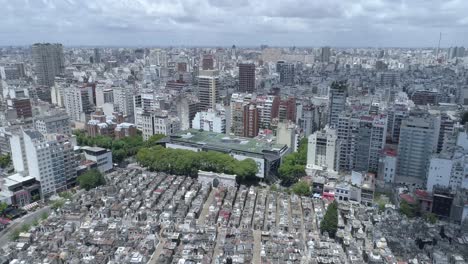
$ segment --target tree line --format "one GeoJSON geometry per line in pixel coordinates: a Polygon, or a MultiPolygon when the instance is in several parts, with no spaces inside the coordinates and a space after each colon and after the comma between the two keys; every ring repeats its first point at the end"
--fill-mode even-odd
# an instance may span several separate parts
{"type": "Polygon", "coordinates": [[[306,165],[307,161],[307,151],[308,139],[304,138],[299,142],[298,151],[289,154],[284,157],[282,162],[278,170],[279,176],[281,180],[281,184],[285,186],[289,186],[295,183],[302,177],[306,175],[305,170],[306,165]]]}
{"type": "Polygon", "coordinates": [[[218,173],[235,174],[238,182],[251,182],[256,180],[257,166],[254,160],[248,159],[240,161],[227,154],[211,151],[204,151],[196,152],[189,150],[165,148],[161,146],[155,146],[153,147],[141,148],[136,156],[139,163],[153,171],[164,172],[176,175],[185,175],[194,177],[198,174],[198,170],[209,171],[218,173]]]}
{"type": "Polygon", "coordinates": [[[165,137],[164,135],[158,134],[151,136],[147,141],[143,141],[142,136],[125,137],[117,140],[111,137],[99,135],[95,137],[91,137],[86,135],[87,134],[83,131],[78,130],[73,132],[76,136],[78,145],[83,146],[95,146],[112,150],[113,160],[114,162],[119,163],[125,159],[132,156],[136,155],[141,148],[146,147],[154,146],[156,143],[158,141],[165,137]]]}

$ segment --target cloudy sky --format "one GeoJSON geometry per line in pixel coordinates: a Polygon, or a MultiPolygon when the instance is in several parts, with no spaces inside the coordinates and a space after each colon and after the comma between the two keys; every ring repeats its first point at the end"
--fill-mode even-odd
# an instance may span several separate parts
{"type": "Polygon", "coordinates": [[[273,46],[319,46],[323,45],[340,46],[408,47],[423,46],[437,46],[439,31],[443,33],[441,46],[468,45],[468,0],[253,0],[0,0],[0,45],[28,45],[35,42],[60,42],[66,45],[164,46],[169,45],[229,45],[248,46],[266,44],[273,46]]]}

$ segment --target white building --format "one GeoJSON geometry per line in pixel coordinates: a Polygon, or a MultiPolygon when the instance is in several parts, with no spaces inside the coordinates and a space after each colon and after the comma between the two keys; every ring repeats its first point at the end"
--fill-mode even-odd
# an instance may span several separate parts
{"type": "Polygon", "coordinates": [[[135,93],[135,90],[131,87],[116,87],[113,89],[114,103],[114,111],[119,112],[123,114],[127,122],[132,123],[134,123],[134,99],[133,97],[135,93]]]}
{"type": "Polygon", "coordinates": [[[396,151],[392,151],[388,150],[389,151],[384,151],[382,156],[380,157],[379,164],[378,175],[378,179],[383,179],[384,183],[393,183],[395,179],[395,177],[397,166],[397,158],[396,151]]]}
{"type": "Polygon", "coordinates": [[[337,171],[339,166],[339,161],[337,157],[340,147],[340,142],[338,138],[336,130],[329,128],[327,125],[323,130],[315,132],[315,133],[309,136],[308,141],[307,166],[308,169],[312,169],[333,171],[337,171]]]}
{"type": "Polygon", "coordinates": [[[70,119],[67,113],[62,111],[59,111],[48,114],[50,115],[46,115],[35,117],[34,125],[35,129],[44,134],[49,134],[53,133],[70,135],[71,133],[70,123],[70,119]]]}
{"type": "Polygon", "coordinates": [[[83,87],[73,86],[63,90],[64,94],[63,95],[64,103],[66,111],[72,121],[81,122],[83,123],[86,122],[86,115],[92,113],[93,96],[91,87],[83,87]]]}
{"type": "Polygon", "coordinates": [[[73,146],[68,136],[56,134],[43,134],[35,130],[26,130],[12,136],[11,138],[13,163],[16,171],[35,178],[40,182],[42,197],[47,197],[57,192],[62,191],[67,189],[67,185],[73,183],[76,179],[76,161],[74,155],[73,146]]]}
{"type": "Polygon", "coordinates": [[[113,167],[112,157],[112,153],[110,150],[98,147],[81,147],[84,151],[85,156],[86,160],[90,160],[96,162],[97,164],[97,169],[102,173],[106,172],[112,169],[113,167]]]}
{"type": "Polygon", "coordinates": [[[174,133],[180,131],[180,121],[178,117],[172,116],[167,113],[168,112],[162,111],[156,112],[146,112],[142,114],[142,131],[143,139],[147,140],[153,135],[158,134],[169,135],[174,133]]]}
{"type": "Polygon", "coordinates": [[[201,129],[205,131],[220,133],[226,133],[226,118],[224,112],[219,111],[211,109],[206,110],[208,111],[197,112],[192,122],[192,129],[201,129]]]}
{"type": "Polygon", "coordinates": [[[198,87],[200,103],[200,109],[205,110],[210,108],[214,109],[216,105],[220,100],[219,93],[220,85],[219,80],[218,71],[212,70],[201,70],[198,79],[198,87]]]}

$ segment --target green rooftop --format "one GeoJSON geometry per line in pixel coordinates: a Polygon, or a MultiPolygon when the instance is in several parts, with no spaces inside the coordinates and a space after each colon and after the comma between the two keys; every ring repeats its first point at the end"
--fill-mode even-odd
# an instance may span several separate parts
{"type": "Polygon", "coordinates": [[[255,153],[262,154],[264,150],[276,152],[280,152],[282,149],[287,148],[287,146],[261,140],[250,138],[231,136],[224,134],[193,129],[188,129],[190,130],[181,131],[172,135],[170,140],[173,142],[185,142],[194,144],[205,145],[206,147],[210,147],[229,150],[229,149],[255,153]]]}

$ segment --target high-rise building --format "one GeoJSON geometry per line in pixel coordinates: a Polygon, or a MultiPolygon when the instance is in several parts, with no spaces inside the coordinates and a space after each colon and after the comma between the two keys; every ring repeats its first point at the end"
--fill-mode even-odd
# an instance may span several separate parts
{"type": "Polygon", "coordinates": [[[25,130],[13,135],[11,139],[13,163],[16,171],[29,176],[33,177],[40,182],[41,188],[41,194],[43,198],[48,197],[58,192],[65,190],[76,182],[76,161],[74,153],[74,149],[69,137],[61,134],[43,134],[35,130],[25,130]]]}
{"type": "Polygon", "coordinates": [[[355,170],[360,171],[368,171],[377,172],[379,164],[379,156],[384,147],[385,143],[387,128],[387,117],[383,115],[362,115],[358,113],[344,113],[339,116],[338,126],[336,127],[338,134],[338,138],[342,141],[341,144],[339,159],[340,169],[347,171],[355,170]]]}
{"type": "Polygon", "coordinates": [[[290,98],[283,99],[281,100],[279,105],[278,112],[274,111],[273,115],[273,118],[278,118],[280,122],[284,122],[289,121],[296,122],[296,101],[295,97],[288,97],[290,98]]]}
{"type": "MultiPolygon", "coordinates": [[[[255,100],[254,95],[250,94],[240,93],[235,93],[231,95],[230,106],[230,132],[237,136],[244,136],[244,124],[246,123],[245,118],[244,112],[245,108],[249,105],[255,100]]],[[[258,113],[258,108],[257,111],[258,113]]]]}
{"type": "Polygon", "coordinates": [[[123,114],[126,121],[127,122],[133,123],[135,122],[134,117],[134,98],[135,90],[130,86],[126,86],[124,87],[116,87],[113,89],[114,103],[114,111],[119,112],[123,114]]]}
{"type": "Polygon", "coordinates": [[[313,169],[333,171],[338,171],[339,167],[339,160],[338,156],[340,152],[340,142],[338,138],[337,131],[326,126],[323,130],[317,131],[308,137],[307,165],[307,169],[313,169]]]}
{"type": "Polygon", "coordinates": [[[20,98],[18,98],[8,99],[7,102],[8,108],[13,110],[16,112],[16,116],[19,118],[30,118],[33,116],[32,111],[32,107],[30,98],[24,97],[20,98]]]}
{"type": "Polygon", "coordinates": [[[34,67],[38,80],[38,84],[43,85],[50,87],[54,85],[54,80],[56,76],[63,73],[65,68],[64,61],[64,57],[62,44],[37,43],[32,46],[32,52],[34,67]]]}
{"type": "Polygon", "coordinates": [[[207,131],[219,133],[226,133],[226,118],[223,112],[211,109],[206,110],[208,111],[198,112],[192,121],[192,125],[191,128],[196,129],[200,129],[204,131],[207,131]]]}
{"type": "Polygon", "coordinates": [[[294,64],[290,63],[282,63],[280,67],[280,73],[279,71],[280,77],[280,83],[287,85],[291,85],[294,84],[295,71],[295,67],[294,64]]]}
{"type": "Polygon", "coordinates": [[[257,109],[259,110],[260,120],[260,124],[259,124],[261,128],[265,128],[267,129],[271,127],[271,123],[273,118],[277,117],[277,116],[279,112],[280,98],[277,96],[272,95],[268,95],[266,96],[260,96],[256,97],[256,101],[257,109]]]}
{"type": "Polygon", "coordinates": [[[198,79],[199,96],[200,102],[200,110],[215,109],[215,105],[220,101],[219,92],[220,85],[219,81],[218,72],[213,70],[204,70],[200,72],[198,79]]]}
{"type": "Polygon", "coordinates": [[[256,105],[251,103],[252,104],[248,104],[244,105],[243,118],[243,135],[241,136],[248,137],[255,137],[258,135],[259,129],[259,113],[257,108],[256,105]]]}
{"type": "Polygon", "coordinates": [[[330,62],[331,51],[330,47],[322,47],[321,49],[320,60],[321,62],[325,62],[326,63],[330,62]]]}
{"type": "Polygon", "coordinates": [[[94,55],[93,59],[94,63],[100,63],[101,61],[101,57],[99,48],[94,48],[94,55]]]}
{"type": "Polygon", "coordinates": [[[83,122],[87,120],[86,116],[90,114],[93,111],[92,106],[92,91],[91,87],[85,87],[73,86],[64,90],[63,99],[66,111],[72,121],[83,122]]]}
{"type": "Polygon", "coordinates": [[[209,54],[205,54],[204,56],[203,54],[202,65],[202,70],[213,70],[214,68],[214,60],[213,55],[209,54]]]}
{"type": "Polygon", "coordinates": [[[333,82],[329,89],[329,93],[328,98],[329,96],[328,117],[328,125],[332,128],[336,127],[338,124],[339,115],[345,110],[346,104],[347,90],[347,86],[345,82],[333,82]]]}
{"type": "Polygon", "coordinates": [[[436,153],[440,126],[440,117],[430,116],[421,116],[419,117],[411,116],[402,122],[400,132],[398,150],[398,164],[396,181],[399,183],[404,183],[421,187],[425,186],[426,182],[427,170],[428,172],[430,158],[433,152],[436,153]]]}
{"type": "Polygon", "coordinates": [[[250,93],[255,92],[255,64],[251,63],[241,63],[238,65],[239,69],[239,91],[242,92],[248,92],[250,93]]]}

